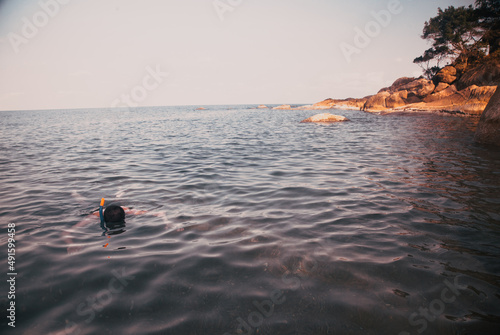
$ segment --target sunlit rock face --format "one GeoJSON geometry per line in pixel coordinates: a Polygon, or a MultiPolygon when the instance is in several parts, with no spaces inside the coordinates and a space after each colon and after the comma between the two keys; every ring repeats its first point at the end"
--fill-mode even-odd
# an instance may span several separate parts
{"type": "Polygon", "coordinates": [[[500,60],[496,59],[491,59],[466,72],[457,80],[455,84],[458,90],[461,90],[473,85],[480,86],[497,86],[500,82],[500,60]]]}
{"type": "Polygon", "coordinates": [[[394,108],[406,105],[406,100],[408,96],[408,91],[406,90],[402,90],[392,94],[388,97],[385,100],[385,104],[387,108],[394,108]]]}
{"type": "Polygon", "coordinates": [[[424,102],[410,105],[405,107],[409,107],[414,109],[428,111],[443,111],[454,112],[462,114],[480,116],[496,90],[496,86],[483,86],[479,87],[475,85],[470,86],[460,91],[456,91],[455,85],[451,85],[450,87],[440,92],[430,95],[424,99],[424,102]]]}
{"type": "Polygon", "coordinates": [[[476,131],[474,140],[479,143],[488,144],[493,145],[500,146],[500,91],[498,88],[494,94],[491,98],[482,115],[477,128],[476,131]]]}
{"type": "Polygon", "coordinates": [[[457,91],[456,87],[453,85],[449,85],[444,83],[440,83],[436,88],[434,92],[434,93],[431,94],[424,98],[424,102],[427,103],[437,101],[452,95],[456,93],[457,91]]]}
{"type": "Polygon", "coordinates": [[[381,112],[385,113],[410,111],[444,112],[454,114],[480,116],[495,91],[496,87],[500,81],[500,59],[490,57],[481,64],[466,70],[457,66],[447,66],[442,69],[430,80],[425,78],[403,77],[396,80],[391,86],[380,89],[376,94],[357,99],[352,98],[342,99],[329,99],[313,104],[312,107],[303,109],[323,110],[328,109],[354,109],[369,112],[381,112]]]}
{"type": "Polygon", "coordinates": [[[422,78],[418,79],[412,78],[404,77],[397,80],[389,87],[381,89],[378,93],[368,98],[362,109],[369,112],[392,109],[405,106],[414,103],[422,102],[423,99],[434,91],[436,87],[432,81],[422,78]]]}
{"type": "Polygon", "coordinates": [[[356,99],[352,98],[342,99],[332,99],[330,98],[320,102],[313,104],[310,109],[316,110],[329,109],[348,109],[361,110],[369,97],[364,98],[356,99]]]}
{"type": "Polygon", "coordinates": [[[457,72],[456,68],[452,66],[446,66],[437,73],[434,79],[435,82],[450,84],[454,82],[457,78],[456,76],[457,72]]]}
{"type": "Polygon", "coordinates": [[[386,103],[386,99],[391,96],[391,93],[387,91],[382,91],[373,96],[369,98],[365,104],[364,109],[366,111],[373,111],[386,110],[387,108],[386,103]]]}
{"type": "Polygon", "coordinates": [[[324,113],[322,114],[318,114],[311,117],[300,122],[303,123],[329,123],[338,122],[349,121],[349,119],[343,116],[335,115],[328,113],[324,113]]]}
{"type": "Polygon", "coordinates": [[[279,110],[286,110],[291,109],[291,105],[281,105],[276,107],[275,107],[272,109],[279,110]]]}
{"type": "MultiPolygon", "coordinates": [[[[364,111],[370,112],[387,111],[385,112],[398,111],[409,111],[414,110],[447,112],[471,115],[480,115],[485,108],[488,102],[495,91],[496,86],[481,86],[471,85],[459,91],[455,85],[444,82],[438,82],[436,86],[433,81],[421,78],[415,79],[405,77],[397,80],[389,87],[381,89],[377,94],[368,98],[363,108],[364,111]]],[[[451,73],[454,73],[451,67],[440,73],[440,80],[450,81],[451,73]]]]}

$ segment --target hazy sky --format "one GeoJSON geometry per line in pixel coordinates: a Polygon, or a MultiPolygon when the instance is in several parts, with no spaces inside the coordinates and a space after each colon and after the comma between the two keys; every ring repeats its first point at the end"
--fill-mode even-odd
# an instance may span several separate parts
{"type": "Polygon", "coordinates": [[[469,5],[473,0],[216,0],[0,0],[0,110],[103,107],[131,105],[149,106],[231,104],[313,103],[328,98],[360,97],[373,94],[399,77],[421,75],[420,68],[411,62],[429,46],[420,38],[424,22],[436,14],[438,7],[469,5]]]}

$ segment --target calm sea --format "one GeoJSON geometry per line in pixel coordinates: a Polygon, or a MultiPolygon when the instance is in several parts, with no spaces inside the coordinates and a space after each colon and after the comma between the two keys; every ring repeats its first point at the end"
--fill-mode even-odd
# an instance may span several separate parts
{"type": "Polygon", "coordinates": [[[247,106],[212,106],[200,112],[191,107],[0,112],[0,166],[1,334],[221,334],[498,334],[500,319],[500,152],[473,144],[472,139],[477,120],[431,114],[377,115],[354,111],[329,111],[349,117],[353,121],[331,125],[299,123],[318,112],[301,110],[283,111],[258,110],[247,106]],[[148,213],[127,217],[125,229],[104,234],[97,219],[87,226],[73,227],[98,207],[103,196],[108,204],[115,203],[148,213]],[[8,298],[7,224],[15,224],[15,299],[8,298]],[[8,326],[8,305],[15,301],[15,328],[8,326]]]}

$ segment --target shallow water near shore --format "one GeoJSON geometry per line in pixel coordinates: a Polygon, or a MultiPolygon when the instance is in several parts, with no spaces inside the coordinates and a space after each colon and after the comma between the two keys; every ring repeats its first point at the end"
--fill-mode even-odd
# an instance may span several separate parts
{"type": "MultiPolygon", "coordinates": [[[[16,224],[16,329],[7,326],[8,319],[2,316],[1,333],[27,334],[496,334],[500,323],[500,152],[472,144],[475,119],[429,114],[379,115],[353,111],[327,111],[348,117],[352,122],[332,124],[300,124],[316,112],[300,110],[259,110],[244,106],[213,106],[199,112],[193,107],[154,107],[134,109],[0,112],[0,221],[3,228],[9,223],[16,224]],[[124,232],[105,235],[97,223],[84,227],[73,227],[99,205],[100,198],[149,213],[128,217],[124,232]],[[68,245],[61,236],[66,230],[74,241],[68,245]]],[[[7,228],[2,230],[0,249],[7,255],[7,228]]],[[[7,306],[7,285],[3,279],[1,306],[7,306]]],[[[1,272],[8,274],[5,255],[1,272]]]]}

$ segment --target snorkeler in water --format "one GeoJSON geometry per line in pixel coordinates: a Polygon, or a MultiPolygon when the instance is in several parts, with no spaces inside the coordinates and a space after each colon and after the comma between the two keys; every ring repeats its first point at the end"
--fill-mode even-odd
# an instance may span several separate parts
{"type": "MultiPolygon", "coordinates": [[[[101,223],[101,228],[106,229],[106,228],[111,229],[118,226],[125,226],[125,215],[136,215],[145,214],[148,212],[144,210],[137,210],[112,204],[104,209],[104,199],[102,199],[100,204],[99,210],[95,210],[92,214],[86,217],[81,221],[73,227],[79,227],[86,226],[91,223],[95,222],[95,217],[100,217],[101,223]]],[[[156,216],[158,214],[152,214],[156,216]]]]}
{"type": "MultiPolygon", "coordinates": [[[[86,226],[92,223],[96,223],[96,216],[100,218],[100,226],[106,233],[109,230],[125,227],[125,219],[126,215],[139,215],[149,213],[144,210],[137,210],[112,204],[104,209],[104,205],[105,199],[103,198],[100,203],[99,210],[95,211],[76,224],[73,228],[76,228],[86,226]]],[[[73,240],[67,231],[63,235],[64,241],[69,245],[73,245],[73,240]]],[[[67,248],[68,253],[74,253],[81,249],[79,246],[71,246],[67,248]]],[[[152,215],[164,218],[165,221],[165,213],[162,212],[158,213],[151,213],[152,215]]]]}

